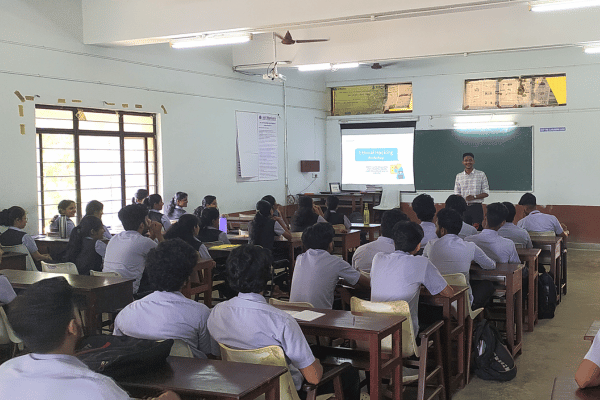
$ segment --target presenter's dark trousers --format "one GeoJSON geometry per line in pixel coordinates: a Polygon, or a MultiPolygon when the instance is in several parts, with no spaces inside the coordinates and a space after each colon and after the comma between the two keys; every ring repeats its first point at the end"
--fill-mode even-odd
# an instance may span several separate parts
{"type": "Polygon", "coordinates": [[[472,225],[476,223],[480,225],[482,224],[484,215],[483,214],[483,210],[482,203],[473,203],[468,205],[463,217],[465,222],[466,223],[472,225]]]}

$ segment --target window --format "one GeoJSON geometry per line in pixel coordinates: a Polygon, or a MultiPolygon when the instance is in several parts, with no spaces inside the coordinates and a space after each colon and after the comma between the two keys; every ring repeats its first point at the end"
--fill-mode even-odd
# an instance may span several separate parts
{"type": "Polygon", "coordinates": [[[156,121],[155,114],[38,105],[36,111],[39,225],[40,232],[45,232],[53,216],[57,214],[57,204],[64,199],[76,200],[79,217],[83,216],[87,203],[92,200],[101,201],[104,205],[103,223],[110,227],[120,224],[116,213],[129,202],[139,188],[147,188],[151,194],[157,192],[156,121]]]}

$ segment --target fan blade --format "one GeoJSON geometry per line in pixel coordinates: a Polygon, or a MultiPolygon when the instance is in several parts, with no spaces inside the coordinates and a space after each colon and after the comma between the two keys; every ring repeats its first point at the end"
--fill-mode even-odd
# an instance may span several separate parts
{"type": "Polygon", "coordinates": [[[296,43],[308,43],[321,42],[325,42],[330,40],[328,39],[311,39],[307,40],[296,40],[296,43]]]}
{"type": "Polygon", "coordinates": [[[276,37],[282,40],[284,40],[284,37],[279,34],[275,32],[273,32],[276,37]]]}

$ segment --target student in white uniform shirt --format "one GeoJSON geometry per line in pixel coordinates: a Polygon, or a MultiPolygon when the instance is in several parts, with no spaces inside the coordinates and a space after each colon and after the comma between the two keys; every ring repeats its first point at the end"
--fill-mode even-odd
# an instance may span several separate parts
{"type": "Polygon", "coordinates": [[[463,240],[474,243],[484,251],[486,255],[498,263],[521,263],[513,241],[502,237],[498,234],[498,230],[504,225],[508,211],[506,207],[501,203],[497,202],[487,206],[486,211],[486,216],[484,222],[484,230],[480,233],[476,235],[470,236],[463,240]]]}
{"type": "Polygon", "coordinates": [[[351,223],[347,216],[336,212],[339,204],[339,197],[332,195],[327,197],[326,201],[327,209],[323,216],[327,222],[333,225],[343,225],[347,231],[351,229],[351,223]]]}
{"type": "Polygon", "coordinates": [[[473,261],[477,263],[482,269],[495,269],[496,263],[491,259],[474,243],[466,242],[457,235],[462,226],[462,217],[455,211],[446,207],[437,213],[437,233],[440,238],[430,241],[425,248],[423,255],[429,259],[443,275],[462,273],[469,285],[470,299],[473,309],[484,307],[494,293],[494,287],[491,281],[479,280],[470,281],[470,268],[473,261]]]}
{"type": "Polygon", "coordinates": [[[59,232],[59,224],[61,215],[66,217],[66,233],[67,237],[70,237],[71,232],[75,226],[75,223],[71,220],[76,216],[77,210],[77,204],[72,200],[63,200],[59,202],[58,207],[59,214],[54,216],[51,220],[49,228],[51,232],[59,232]]]}
{"type": "Polygon", "coordinates": [[[340,278],[344,280],[351,286],[358,285],[364,288],[369,288],[369,279],[341,258],[330,254],[333,250],[333,240],[335,233],[331,223],[318,223],[305,229],[302,235],[302,243],[307,250],[297,258],[292,279],[290,295],[290,302],[307,302],[312,304],[315,308],[332,309],[335,288],[340,278]]]}
{"type": "Polygon", "coordinates": [[[24,229],[26,227],[28,220],[26,212],[22,207],[17,206],[13,206],[8,209],[5,209],[0,212],[0,225],[9,227],[9,228],[0,235],[0,245],[6,246],[24,245],[26,247],[34,261],[38,262],[40,261],[51,262],[53,258],[48,254],[41,254],[34,240],[24,229]]]}
{"type": "Polygon", "coordinates": [[[575,380],[580,388],[596,386],[600,386],[600,331],[595,336],[591,346],[577,370],[575,376],[575,380]]]}
{"type": "MultiPolygon", "coordinates": [[[[76,344],[82,335],[82,324],[79,313],[75,312],[73,290],[64,277],[57,277],[40,281],[30,286],[11,303],[8,313],[8,319],[17,336],[22,339],[26,347],[31,353],[11,359],[0,366],[0,395],[3,399],[70,400],[122,400],[129,399],[129,395],[110,378],[92,371],[74,356],[76,344]]],[[[174,392],[166,392],[158,398],[162,399],[180,399],[174,392]]]]}
{"type": "Polygon", "coordinates": [[[424,236],[421,242],[421,247],[425,246],[429,240],[436,239],[437,237],[435,224],[433,223],[433,219],[436,213],[436,210],[433,198],[427,194],[421,194],[413,199],[411,206],[417,217],[421,222],[420,226],[423,230],[424,236]]]}
{"type": "Polygon", "coordinates": [[[533,248],[532,242],[529,233],[524,229],[517,226],[513,223],[516,214],[516,210],[513,204],[509,202],[503,202],[508,211],[505,224],[498,230],[498,234],[501,236],[511,240],[516,244],[514,245],[519,245],[524,248],[533,248]]]}
{"type": "Polygon", "coordinates": [[[197,236],[198,239],[203,242],[212,242],[219,241],[225,244],[230,244],[227,234],[219,229],[219,221],[220,215],[218,209],[213,207],[202,208],[202,207],[195,208],[194,214],[198,217],[199,221],[200,230],[197,236]]]}
{"type": "Polygon", "coordinates": [[[393,237],[393,229],[396,223],[402,221],[408,221],[409,219],[407,215],[399,209],[394,209],[383,212],[381,222],[381,235],[374,241],[365,244],[358,247],[354,253],[352,260],[352,267],[362,272],[370,273],[373,259],[377,253],[381,252],[386,253],[391,253],[395,251],[395,247],[393,237]]]}
{"type": "Polygon", "coordinates": [[[177,192],[173,197],[170,202],[166,209],[167,218],[170,220],[179,220],[180,216],[186,213],[185,207],[187,207],[188,203],[188,197],[187,193],[183,192],[177,192]]]}
{"type": "Polygon", "coordinates": [[[461,229],[457,236],[463,239],[468,236],[474,235],[478,233],[477,228],[471,225],[467,224],[464,220],[464,216],[467,209],[467,205],[466,200],[462,197],[458,195],[452,194],[447,199],[445,203],[445,207],[453,210],[459,213],[463,220],[461,229]]]}
{"type": "Polygon", "coordinates": [[[298,201],[298,209],[294,214],[291,221],[291,232],[303,232],[307,227],[319,222],[327,222],[323,216],[323,213],[321,207],[313,203],[312,197],[306,196],[299,196],[298,201]]]}
{"type": "Polygon", "coordinates": [[[200,358],[207,358],[207,354],[219,355],[218,346],[211,339],[206,324],[210,311],[206,305],[184,297],[181,290],[187,283],[194,268],[198,261],[198,252],[191,246],[179,238],[161,242],[157,248],[150,250],[146,258],[146,272],[150,282],[156,290],[143,298],[135,301],[124,308],[116,317],[113,335],[120,336],[124,335],[137,338],[157,340],[168,339],[180,339],[189,345],[195,357],[200,358]]]}
{"type": "Polygon", "coordinates": [[[149,217],[152,221],[156,221],[161,223],[165,231],[171,227],[171,223],[168,217],[161,212],[164,206],[163,198],[158,194],[152,194],[145,199],[143,204],[149,209],[148,213],[149,217]]]}
{"type": "Polygon", "coordinates": [[[371,301],[380,302],[403,300],[408,302],[415,335],[419,332],[419,295],[422,284],[434,295],[439,294],[446,297],[450,297],[454,294],[453,290],[447,283],[435,266],[426,257],[414,255],[420,250],[423,231],[419,225],[410,221],[400,221],[394,227],[394,239],[396,251],[389,254],[379,253],[374,257],[371,273],[371,301]]]}
{"type": "Polygon", "coordinates": [[[195,250],[199,252],[201,258],[206,259],[212,259],[205,245],[196,237],[200,229],[198,218],[193,214],[185,214],[180,217],[178,221],[173,224],[165,234],[164,236],[165,240],[178,238],[183,240],[192,246],[195,250]]]}
{"type": "MultiPolygon", "coordinates": [[[[13,289],[11,284],[5,276],[0,274],[0,306],[10,303],[16,296],[16,294],[13,289]]],[[[0,269],[1,267],[2,256],[4,253],[0,246],[0,269]]]]}
{"type": "Polygon", "coordinates": [[[531,232],[536,232],[553,231],[557,236],[561,236],[566,239],[568,236],[568,232],[565,226],[562,225],[555,216],[548,214],[541,213],[537,208],[536,199],[535,195],[526,192],[521,198],[518,204],[524,206],[524,213],[525,217],[518,221],[517,226],[531,232]]]}

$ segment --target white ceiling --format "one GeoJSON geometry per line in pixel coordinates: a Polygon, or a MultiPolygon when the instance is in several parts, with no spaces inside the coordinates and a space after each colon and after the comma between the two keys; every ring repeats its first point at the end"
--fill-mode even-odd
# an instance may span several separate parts
{"type": "MultiPolygon", "coordinates": [[[[297,1],[241,0],[82,0],[84,39],[85,44],[120,45],[137,45],[167,42],[168,38],[191,36],[203,33],[242,31],[255,33],[251,43],[232,46],[234,66],[267,64],[273,61],[290,61],[294,65],[330,62],[335,63],[357,61],[362,62],[407,59],[457,54],[580,45],[590,42],[600,41],[600,7],[551,13],[535,13],[529,11],[528,2],[519,0],[485,0],[481,1],[423,0],[418,1],[396,0],[311,0],[297,1]],[[289,29],[295,39],[328,38],[329,42],[284,46],[273,37],[272,31],[282,34],[289,29]]],[[[202,48],[179,51],[203,52],[202,48]]]]}

